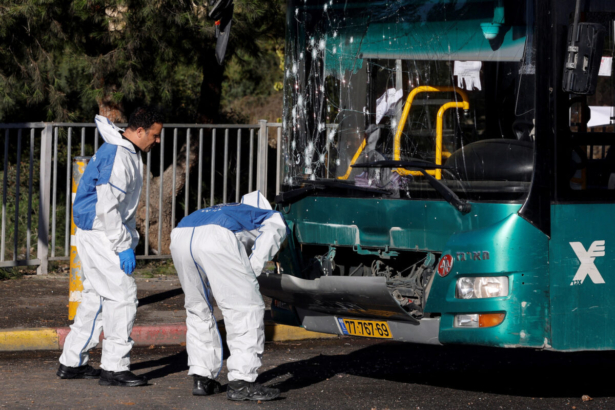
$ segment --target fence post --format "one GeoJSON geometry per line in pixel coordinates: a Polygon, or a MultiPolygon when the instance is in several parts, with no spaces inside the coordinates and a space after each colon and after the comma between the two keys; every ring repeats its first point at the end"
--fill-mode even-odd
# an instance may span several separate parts
{"type": "Polygon", "coordinates": [[[73,321],[79,305],[82,300],[83,282],[83,271],[81,262],[77,250],[75,236],[77,232],[77,228],[74,222],[73,213],[73,207],[75,198],[80,180],[91,157],[81,156],[73,158],[72,165],[71,209],[70,210],[71,215],[70,242],[70,268],[69,291],[69,304],[68,319],[73,321]]]}
{"type": "Polygon", "coordinates": [[[281,144],[282,128],[278,126],[277,131],[276,156],[276,189],[275,196],[279,195],[281,187],[281,155],[282,149],[281,144]]]}
{"type": "Polygon", "coordinates": [[[52,153],[53,127],[52,123],[45,123],[44,128],[41,134],[40,171],[39,198],[39,212],[38,235],[37,257],[40,261],[40,265],[37,269],[37,275],[46,275],[48,271],[49,235],[49,216],[51,195],[50,191],[51,185],[52,153]]]}
{"type": "Polygon", "coordinates": [[[257,168],[256,189],[260,191],[267,198],[267,165],[268,143],[267,120],[259,120],[259,131],[257,155],[257,168]]]}

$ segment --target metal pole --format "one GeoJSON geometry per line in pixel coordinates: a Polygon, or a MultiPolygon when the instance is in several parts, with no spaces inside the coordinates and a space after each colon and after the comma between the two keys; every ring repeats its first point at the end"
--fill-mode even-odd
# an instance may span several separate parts
{"type": "Polygon", "coordinates": [[[280,192],[280,178],[281,158],[281,131],[282,131],[281,127],[278,127],[277,131],[276,160],[276,194],[277,196],[280,192]]]}
{"type": "Polygon", "coordinates": [[[175,226],[176,204],[176,177],[177,155],[177,135],[179,129],[175,128],[173,138],[173,164],[172,187],[172,210],[171,227],[174,228],[175,226]]]}
{"type": "Polygon", "coordinates": [[[184,213],[184,217],[188,216],[189,208],[189,185],[190,163],[190,135],[191,131],[189,127],[186,132],[186,152],[185,175],[185,196],[184,213]]]}
{"type": "Polygon", "coordinates": [[[96,153],[98,149],[98,128],[95,128],[94,145],[94,153],[96,153]]]}
{"type": "Polygon", "coordinates": [[[252,192],[252,188],[253,184],[252,185],[253,175],[253,162],[254,150],[253,146],[254,142],[254,129],[250,129],[250,134],[249,155],[249,173],[248,192],[252,192]]]}
{"type": "Polygon", "coordinates": [[[51,176],[52,141],[53,137],[53,126],[49,123],[45,123],[41,136],[40,171],[39,198],[38,244],[37,249],[37,258],[41,261],[37,271],[37,275],[46,275],[48,272],[49,218],[50,198],[51,176]]]}
{"type": "Polygon", "coordinates": [[[161,150],[160,155],[160,166],[159,197],[159,201],[158,232],[158,248],[157,248],[159,257],[162,254],[161,249],[162,227],[163,220],[162,219],[162,209],[163,187],[164,165],[164,147],[165,131],[163,128],[161,135],[161,139],[160,146],[161,150]]]}
{"type": "Polygon", "coordinates": [[[236,176],[235,187],[236,193],[235,198],[235,202],[239,203],[240,191],[240,180],[241,158],[241,129],[238,129],[237,134],[237,155],[236,176]]]}
{"type": "Polygon", "coordinates": [[[6,225],[6,210],[8,183],[8,156],[9,134],[9,129],[6,129],[5,134],[4,158],[3,177],[3,191],[2,214],[2,226],[0,244],[0,261],[4,261],[5,255],[5,247],[6,225]]]}
{"type": "Polygon", "coordinates": [[[257,189],[267,198],[267,150],[268,144],[267,125],[267,120],[259,120],[259,127],[260,125],[258,142],[257,165],[257,189]]]}
{"type": "Polygon", "coordinates": [[[150,173],[151,155],[151,151],[147,153],[146,179],[146,206],[145,229],[145,248],[144,253],[146,256],[149,255],[149,226],[150,204],[150,173]]]}
{"type": "Polygon", "coordinates": [[[28,192],[28,204],[27,227],[26,260],[30,260],[31,234],[31,224],[32,208],[33,186],[33,178],[34,156],[35,130],[31,128],[30,137],[30,146],[29,169],[28,192]]]}
{"type": "Polygon", "coordinates": [[[202,209],[202,171],[203,149],[203,136],[204,130],[201,128],[199,132],[199,143],[198,176],[197,199],[197,209],[202,209]]]}
{"type": "MultiPolygon", "coordinates": [[[[81,142],[80,155],[83,156],[85,155],[85,137],[86,129],[84,126],[81,130],[81,142]]],[[[69,166],[68,163],[67,166],[69,166]]]]}
{"type": "Polygon", "coordinates": [[[52,202],[52,211],[51,216],[52,220],[51,241],[51,257],[55,257],[56,239],[56,230],[57,194],[57,178],[58,138],[58,127],[55,127],[54,132],[54,141],[53,164],[53,177],[52,202]]]}
{"type": "Polygon", "coordinates": [[[70,265],[68,319],[73,320],[76,314],[79,305],[82,299],[83,283],[83,271],[80,259],[77,251],[76,242],[77,227],[74,222],[72,209],[80,180],[91,157],[84,157],[80,156],[74,158],[72,164],[72,183],[71,210],[70,265]]]}
{"type": "MultiPolygon", "coordinates": [[[[395,71],[396,75],[395,88],[398,90],[403,90],[403,72],[402,59],[397,59],[396,62],[396,67],[395,71]]],[[[404,104],[403,98],[397,102],[396,107],[396,121],[398,125],[400,123],[403,109],[403,102],[404,104]]],[[[328,142],[328,137],[327,140],[328,142]]]]}
{"type": "Polygon", "coordinates": [[[228,146],[229,132],[228,127],[225,131],[224,155],[223,170],[223,203],[227,203],[227,198],[228,178],[227,174],[228,168],[228,146]]]}
{"type": "Polygon", "coordinates": [[[215,157],[216,135],[216,129],[213,129],[212,134],[212,138],[211,161],[211,169],[210,192],[210,202],[209,206],[213,206],[214,204],[214,199],[215,177],[215,157]]]}
{"type": "Polygon", "coordinates": [[[18,145],[17,150],[16,173],[16,182],[15,211],[14,224],[15,222],[14,231],[14,238],[13,257],[13,261],[17,261],[18,246],[19,216],[20,182],[21,158],[22,133],[22,129],[18,129],[18,145]]]}
{"type": "Polygon", "coordinates": [[[67,152],[66,175],[66,190],[65,213],[65,256],[69,256],[70,246],[70,214],[69,209],[70,205],[71,179],[71,160],[72,138],[72,127],[69,127],[68,130],[67,152]]]}

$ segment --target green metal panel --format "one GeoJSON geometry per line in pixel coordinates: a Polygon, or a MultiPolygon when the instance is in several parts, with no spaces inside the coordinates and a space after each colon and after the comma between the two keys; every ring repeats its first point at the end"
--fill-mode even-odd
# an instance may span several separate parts
{"type": "MultiPolygon", "coordinates": [[[[286,219],[294,223],[295,241],[305,244],[375,247],[403,250],[426,250],[452,254],[456,259],[450,274],[445,278],[435,275],[426,308],[426,312],[441,313],[440,338],[441,343],[462,343],[509,347],[549,347],[549,239],[529,223],[517,215],[520,204],[473,203],[472,213],[462,215],[445,202],[437,201],[308,197],[294,204],[284,212],[286,219]],[[463,276],[509,276],[509,296],[501,298],[463,300],[455,298],[456,279],[463,276]],[[491,328],[466,329],[454,328],[454,315],[462,313],[491,313],[504,312],[507,316],[501,325],[491,328]],[[458,253],[479,252],[481,260],[459,260],[458,253]],[[488,252],[488,259],[483,252],[488,252]]],[[[285,273],[301,276],[297,270],[285,267],[285,273]]]]}
{"type": "Polygon", "coordinates": [[[440,343],[462,343],[509,347],[523,346],[534,347],[548,346],[548,314],[549,304],[548,287],[549,283],[548,266],[548,238],[534,227],[515,213],[488,227],[453,235],[447,243],[445,253],[451,254],[455,259],[451,273],[445,277],[435,276],[425,311],[441,313],[440,336],[440,343]],[[464,276],[509,276],[509,297],[464,300],[455,298],[455,288],[457,279],[464,276]],[[497,327],[467,329],[453,327],[454,315],[462,313],[502,313],[506,314],[504,322],[497,327]],[[467,252],[479,252],[481,258],[476,260],[469,258],[467,252]],[[466,254],[466,261],[462,260],[461,253],[466,254]]]}
{"type": "Polygon", "coordinates": [[[520,204],[473,203],[472,213],[462,215],[449,204],[442,201],[371,199],[321,197],[308,197],[294,204],[283,212],[286,219],[294,223],[296,238],[300,243],[345,246],[361,245],[365,247],[382,247],[387,246],[397,249],[442,251],[452,234],[477,229],[491,225],[518,211],[520,204]]]}
{"type": "Polygon", "coordinates": [[[557,350],[602,350],[615,349],[615,246],[613,246],[615,235],[613,228],[615,221],[612,204],[567,204],[551,206],[552,238],[550,246],[551,286],[551,319],[552,345],[557,350]]]}

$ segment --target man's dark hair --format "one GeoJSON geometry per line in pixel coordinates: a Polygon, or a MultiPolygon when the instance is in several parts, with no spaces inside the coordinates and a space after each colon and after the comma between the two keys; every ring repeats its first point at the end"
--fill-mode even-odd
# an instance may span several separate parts
{"type": "Polygon", "coordinates": [[[140,127],[147,131],[154,123],[158,123],[163,124],[163,118],[162,113],[155,109],[151,107],[139,107],[131,114],[129,119],[127,128],[132,130],[136,130],[140,127]]]}

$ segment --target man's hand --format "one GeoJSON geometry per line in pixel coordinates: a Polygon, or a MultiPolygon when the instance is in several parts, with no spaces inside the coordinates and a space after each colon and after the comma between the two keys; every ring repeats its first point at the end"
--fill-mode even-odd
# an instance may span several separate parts
{"type": "Polygon", "coordinates": [[[136,266],[136,260],[134,252],[131,248],[119,253],[120,262],[120,266],[123,271],[128,275],[132,274],[136,266]]]}

